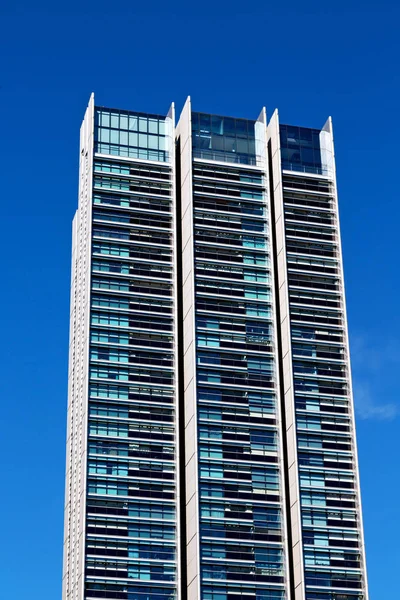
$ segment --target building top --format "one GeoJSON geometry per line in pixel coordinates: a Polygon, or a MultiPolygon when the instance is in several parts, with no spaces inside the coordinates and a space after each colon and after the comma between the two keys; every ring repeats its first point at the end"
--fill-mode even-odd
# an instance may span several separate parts
{"type": "Polygon", "coordinates": [[[168,162],[168,150],[166,116],[157,115],[99,107],[95,107],[95,148],[98,153],[157,161],[168,162]]]}
{"type": "Polygon", "coordinates": [[[321,130],[288,125],[281,124],[280,129],[281,157],[283,170],[298,171],[319,174],[323,174],[323,166],[321,152],[321,130]]]}
{"type": "Polygon", "coordinates": [[[251,120],[214,115],[196,112],[192,112],[193,152],[194,157],[207,159],[241,163],[246,164],[256,164],[256,152],[255,121],[251,120]]]}
{"type": "MultiPolygon", "coordinates": [[[[171,161],[170,151],[173,135],[167,115],[154,114],[96,106],[95,111],[95,151],[104,154],[163,162],[171,161]]],[[[191,115],[192,127],[193,158],[252,165],[260,164],[260,149],[257,143],[257,133],[258,121],[193,111],[191,115]]],[[[329,175],[332,171],[331,128],[329,118],[324,127],[319,129],[295,126],[283,124],[279,125],[279,132],[281,152],[281,162],[283,170],[321,175],[329,175]]]]}

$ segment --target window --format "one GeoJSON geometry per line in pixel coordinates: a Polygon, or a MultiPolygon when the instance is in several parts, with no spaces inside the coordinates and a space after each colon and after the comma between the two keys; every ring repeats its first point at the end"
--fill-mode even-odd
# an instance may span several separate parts
{"type": "Polygon", "coordinates": [[[223,459],[223,451],[222,447],[218,446],[212,446],[201,444],[200,447],[200,457],[223,459]]]}
{"type": "Polygon", "coordinates": [[[201,465],[200,468],[200,477],[223,478],[224,474],[222,466],[216,465],[201,465]]]}
{"type": "Polygon", "coordinates": [[[175,529],[172,525],[166,526],[161,526],[156,524],[136,523],[130,523],[129,526],[128,536],[132,538],[142,538],[175,539],[175,529]]]}
{"type": "Polygon", "coordinates": [[[103,289],[120,291],[129,292],[129,281],[123,281],[116,279],[109,279],[111,280],[103,279],[99,279],[93,276],[92,281],[92,289],[103,289]]]}
{"type": "Polygon", "coordinates": [[[128,407],[123,405],[113,404],[99,403],[91,402],[89,405],[89,414],[94,415],[107,416],[119,418],[128,418],[129,416],[128,407]]]}
{"type": "Polygon", "coordinates": [[[219,329],[220,324],[219,320],[211,317],[206,317],[202,316],[197,319],[197,325],[199,328],[218,329],[219,329]]]}
{"type": "Polygon", "coordinates": [[[90,353],[90,359],[95,360],[128,363],[129,361],[129,352],[111,348],[97,347],[92,347],[90,353]]]}
{"type": "Polygon", "coordinates": [[[104,296],[92,295],[92,306],[97,307],[109,307],[115,309],[120,309],[129,310],[129,301],[121,298],[110,296],[104,296]]]}
{"type": "Polygon", "coordinates": [[[91,366],[90,371],[90,377],[92,378],[113,379],[123,381],[129,381],[128,371],[126,370],[109,367],[95,366],[91,366]]]}
{"type": "Polygon", "coordinates": [[[266,246],[266,241],[265,239],[261,237],[247,236],[243,236],[243,246],[245,247],[258,248],[265,248],[266,246]]]}
{"type": "Polygon", "coordinates": [[[221,381],[221,374],[215,371],[210,372],[204,371],[199,371],[198,374],[198,381],[201,382],[220,383],[221,381]]]}
{"type": "Polygon", "coordinates": [[[222,420],[222,411],[220,408],[214,407],[204,407],[200,406],[199,409],[199,418],[202,419],[222,420]]]}
{"type": "Polygon", "coordinates": [[[247,364],[248,370],[263,371],[267,372],[271,374],[273,373],[273,364],[270,359],[266,359],[249,356],[247,358],[247,364]]]}
{"type": "Polygon", "coordinates": [[[91,383],[89,389],[90,397],[96,397],[128,399],[129,395],[128,392],[128,388],[115,385],[91,383]]]}
{"type": "MultiPolygon", "coordinates": [[[[102,108],[95,111],[95,151],[100,153],[118,156],[130,157],[165,162],[169,160],[166,150],[166,135],[165,118],[117,111],[111,111],[102,108]]],[[[108,164],[104,162],[100,165],[108,164]]]]}
{"type": "Polygon", "coordinates": [[[274,413],[276,404],[275,398],[271,395],[252,392],[248,392],[248,396],[249,410],[250,414],[267,413],[269,414],[274,413]]]}
{"type": "Polygon", "coordinates": [[[253,486],[257,488],[265,488],[270,490],[274,490],[278,489],[279,485],[279,476],[278,471],[271,469],[266,469],[256,468],[252,467],[252,478],[253,486]]]}
{"type": "Polygon", "coordinates": [[[302,510],[302,521],[303,525],[314,525],[320,527],[327,527],[327,517],[326,513],[322,512],[308,511],[302,510]]]}
{"type": "Polygon", "coordinates": [[[93,312],[91,321],[93,325],[94,324],[116,326],[129,327],[129,319],[127,315],[121,315],[117,313],[97,313],[93,312]]]}
{"type": "Polygon", "coordinates": [[[125,246],[121,246],[116,244],[98,243],[94,243],[92,249],[94,254],[103,254],[107,255],[118,256],[129,257],[129,248],[125,246]]]}
{"type": "Polygon", "coordinates": [[[198,346],[219,347],[220,343],[220,339],[219,336],[202,333],[200,333],[197,338],[198,342],[198,346]]]}
{"type": "Polygon", "coordinates": [[[258,287],[254,287],[244,286],[244,296],[247,298],[262,299],[268,301],[270,300],[270,292],[264,288],[258,287]]]}
{"type": "Polygon", "coordinates": [[[301,505],[303,506],[307,505],[320,506],[326,506],[326,496],[324,493],[320,493],[303,491],[301,493],[301,505]]]}
{"type": "Polygon", "coordinates": [[[148,518],[159,520],[174,520],[176,515],[174,506],[166,506],[160,505],[150,504],[144,503],[130,503],[129,508],[129,516],[133,517],[148,518]]]}
{"type": "Polygon", "coordinates": [[[128,437],[128,433],[129,429],[127,424],[105,422],[99,421],[91,421],[89,424],[89,435],[95,435],[117,437],[128,437]]]}
{"type": "Polygon", "coordinates": [[[113,462],[109,461],[108,462],[102,461],[88,461],[88,470],[89,474],[115,475],[124,476],[128,476],[128,464],[126,463],[113,462]]]}
{"type": "Polygon", "coordinates": [[[262,271],[253,271],[245,268],[244,273],[244,280],[247,281],[252,281],[263,282],[267,283],[269,280],[268,275],[266,272],[262,271]]]}
{"type": "Polygon", "coordinates": [[[300,473],[300,485],[303,486],[320,487],[324,487],[325,485],[325,480],[323,475],[318,473],[300,473]]]}
{"type": "Polygon", "coordinates": [[[263,266],[267,266],[267,257],[263,254],[247,253],[243,253],[243,262],[246,264],[251,264],[263,266]]]}
{"type": "Polygon", "coordinates": [[[317,430],[321,430],[321,422],[319,418],[308,417],[304,416],[298,416],[297,419],[297,424],[298,428],[312,429],[317,430]]]}
{"type": "Polygon", "coordinates": [[[115,482],[107,480],[97,481],[89,480],[88,483],[88,494],[112,495],[111,496],[121,495],[128,496],[128,485],[122,482],[115,482]]]}
{"type": "Polygon", "coordinates": [[[271,310],[268,306],[259,304],[250,305],[252,304],[247,304],[246,307],[246,315],[251,316],[257,316],[261,317],[270,318],[271,316],[271,310]]]}
{"type": "Polygon", "coordinates": [[[128,565],[128,578],[137,579],[141,581],[152,580],[173,581],[175,577],[175,567],[163,565],[159,563],[154,563],[148,564],[141,562],[141,563],[128,565]]]}

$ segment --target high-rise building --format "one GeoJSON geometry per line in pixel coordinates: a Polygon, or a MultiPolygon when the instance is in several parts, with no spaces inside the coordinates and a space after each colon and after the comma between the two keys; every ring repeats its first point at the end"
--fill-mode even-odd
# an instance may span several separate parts
{"type": "Polygon", "coordinates": [[[332,127],[330,119],[321,130],[281,125],[276,111],[268,124],[264,108],[256,121],[193,112],[188,98],[176,126],[174,106],[163,116],[95,106],[92,95],[81,130],[79,204],[73,228],[63,600],[106,599],[153,600],[368,600],[338,214],[332,127]]]}

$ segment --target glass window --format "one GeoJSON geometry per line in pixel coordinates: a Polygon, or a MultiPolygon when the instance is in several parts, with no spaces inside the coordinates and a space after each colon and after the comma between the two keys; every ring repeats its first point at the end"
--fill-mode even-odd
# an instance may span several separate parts
{"type": "Polygon", "coordinates": [[[101,126],[109,128],[110,126],[110,114],[107,112],[100,112],[100,117],[99,121],[101,126]]]}
{"type": "Polygon", "coordinates": [[[120,129],[124,129],[127,130],[128,128],[128,115],[126,115],[120,114],[120,129]]]}
{"type": "Polygon", "coordinates": [[[148,141],[148,148],[153,149],[158,149],[158,140],[159,140],[158,136],[150,135],[149,135],[147,139],[148,141]]]}
{"type": "Polygon", "coordinates": [[[218,336],[214,336],[207,334],[200,333],[198,336],[198,346],[200,346],[219,347],[220,343],[220,340],[218,336]]]}
{"type": "Polygon", "coordinates": [[[125,156],[165,162],[169,159],[166,150],[165,124],[164,119],[142,115],[133,115],[126,113],[109,112],[105,109],[96,109],[95,151],[107,154],[125,156]],[[148,131],[151,135],[147,136],[148,131]]]}
{"type": "Polygon", "coordinates": [[[137,116],[129,115],[129,130],[133,131],[137,131],[138,129],[138,118],[137,116]]]}
{"type": "Polygon", "coordinates": [[[119,143],[122,145],[128,145],[128,132],[126,131],[120,131],[120,136],[119,143]]]}
{"type": "Polygon", "coordinates": [[[119,114],[117,113],[111,113],[111,127],[114,128],[118,129],[119,127],[119,114]]]}
{"type": "Polygon", "coordinates": [[[149,133],[156,134],[158,134],[158,121],[157,121],[153,119],[149,119],[148,123],[148,127],[149,133]]]}
{"type": "Polygon", "coordinates": [[[147,146],[147,144],[148,136],[144,134],[139,134],[138,144],[140,148],[141,147],[146,148],[147,146]]]}
{"type": "Polygon", "coordinates": [[[110,142],[113,144],[119,144],[119,131],[117,130],[110,130],[110,142]]]}
{"type": "Polygon", "coordinates": [[[148,128],[147,123],[147,119],[145,118],[140,117],[139,120],[139,131],[142,132],[146,132],[147,134],[148,128]]]}
{"type": "Polygon", "coordinates": [[[129,132],[129,146],[136,147],[134,146],[138,146],[138,134],[129,132]]]}

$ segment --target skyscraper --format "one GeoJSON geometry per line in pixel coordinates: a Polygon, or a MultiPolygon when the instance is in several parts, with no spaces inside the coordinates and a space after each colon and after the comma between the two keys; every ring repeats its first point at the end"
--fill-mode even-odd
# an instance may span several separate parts
{"type": "Polygon", "coordinates": [[[193,112],[189,98],[176,125],[173,105],[166,116],[96,107],[92,95],[81,130],[79,204],[73,226],[69,387],[63,599],[195,600],[368,600],[361,514],[331,120],[320,130],[280,125],[276,111],[268,125],[264,108],[256,121],[193,112]]]}

